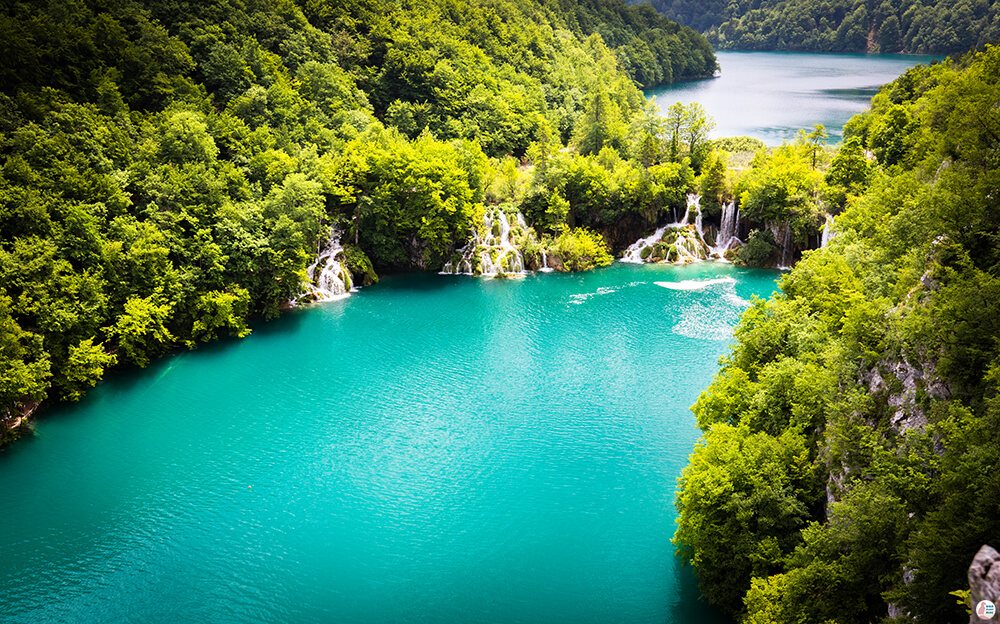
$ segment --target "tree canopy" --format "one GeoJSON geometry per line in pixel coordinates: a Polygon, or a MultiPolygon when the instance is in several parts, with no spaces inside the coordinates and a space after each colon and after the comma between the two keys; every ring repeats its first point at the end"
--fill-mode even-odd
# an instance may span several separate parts
{"type": "Polygon", "coordinates": [[[651,220],[690,183],[682,166],[645,178],[660,159],[634,160],[630,129],[649,112],[638,86],[711,75],[718,66],[705,38],[643,7],[631,9],[619,0],[558,1],[469,0],[394,2],[305,0],[272,2],[141,0],[54,1],[49,3],[9,2],[0,11],[0,137],[0,419],[8,422],[44,397],[77,399],[114,364],[145,365],[163,352],[223,336],[246,336],[252,316],[272,317],[316,277],[306,271],[332,231],[345,233],[344,263],[371,284],[379,270],[439,269],[466,240],[485,203],[522,201],[536,160],[539,180],[530,189],[559,188],[566,199],[540,211],[537,227],[567,254],[567,268],[587,268],[608,259],[600,227],[629,211],[651,220]],[[614,207],[601,206],[605,190],[618,200],[614,207]]]}
{"type": "MultiPolygon", "coordinates": [[[[848,139],[825,174],[826,182],[841,189],[844,211],[837,216],[830,245],[808,253],[780,282],[781,293],[769,300],[755,300],[736,328],[736,341],[715,379],[693,408],[704,435],[680,481],[677,549],[694,567],[706,597],[745,622],[823,622],[854,623],[908,621],[932,623],[968,621],[968,614],[948,593],[968,589],[966,571],[977,550],[1000,534],[1000,481],[995,473],[1000,457],[994,434],[1000,421],[1000,223],[996,204],[998,136],[995,103],[1000,96],[1000,49],[992,47],[956,61],[912,70],[881,90],[870,111],[850,121],[848,139]]],[[[749,175],[744,184],[744,210],[772,209],[778,202],[755,203],[754,195],[768,189],[783,195],[814,175],[807,151],[782,181],[763,170],[749,175]]],[[[770,158],[783,158],[780,148],[770,158]]]]}
{"type": "Polygon", "coordinates": [[[969,1],[938,0],[931,2],[916,0],[875,3],[858,0],[652,0],[651,5],[666,17],[704,33],[716,49],[872,53],[952,54],[965,52],[1000,38],[1000,3],[995,0],[969,1]]]}

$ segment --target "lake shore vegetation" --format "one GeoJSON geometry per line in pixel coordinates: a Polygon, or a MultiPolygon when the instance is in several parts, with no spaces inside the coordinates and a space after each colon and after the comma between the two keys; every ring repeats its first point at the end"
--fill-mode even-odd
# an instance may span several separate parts
{"type": "Polygon", "coordinates": [[[668,202],[662,180],[686,182],[680,164],[651,177],[634,163],[630,130],[649,114],[639,87],[712,75],[718,64],[705,38],[646,9],[611,0],[512,2],[501,0],[400,3],[323,1],[175,3],[171,0],[95,0],[86,2],[6,3],[0,13],[0,50],[9,61],[0,66],[0,415],[4,432],[45,399],[78,399],[114,365],[142,365],[173,349],[224,336],[245,336],[253,316],[274,317],[315,278],[306,271],[332,231],[342,233],[344,260],[359,284],[375,282],[378,272],[439,268],[470,235],[472,220],[487,203],[511,200],[515,190],[489,186],[535,154],[541,174],[528,190],[566,188],[564,201],[538,202],[539,230],[566,255],[566,268],[582,269],[607,262],[600,219],[627,212],[649,212],[668,202]],[[593,188],[600,183],[625,191],[611,213],[593,188]],[[598,158],[611,168],[595,174],[598,158]]]}
{"type": "Polygon", "coordinates": [[[997,160],[1000,48],[990,47],[952,62],[912,69],[880,92],[870,110],[848,123],[845,143],[824,176],[843,193],[843,211],[836,216],[835,235],[825,248],[811,251],[780,281],[781,293],[768,300],[755,300],[735,330],[736,341],[716,378],[692,408],[705,435],[679,481],[677,551],[695,567],[705,597],[742,622],[966,622],[969,613],[948,594],[968,590],[967,569],[978,549],[1000,534],[997,427],[1000,422],[1000,290],[999,228],[996,191],[1000,166],[997,160]]]}

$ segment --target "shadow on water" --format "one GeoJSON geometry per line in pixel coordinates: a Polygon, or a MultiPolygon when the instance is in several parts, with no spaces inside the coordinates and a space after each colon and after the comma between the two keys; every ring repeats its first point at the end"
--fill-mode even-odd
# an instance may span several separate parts
{"type": "Polygon", "coordinates": [[[675,622],[681,623],[696,622],[700,624],[735,624],[734,620],[728,617],[716,607],[707,603],[699,592],[697,579],[691,566],[684,564],[682,558],[674,556],[673,561],[674,572],[678,581],[678,603],[672,611],[675,622]]]}
{"type": "Polygon", "coordinates": [[[881,88],[877,86],[871,86],[873,87],[848,89],[823,89],[818,92],[828,97],[864,101],[869,101],[879,92],[881,88]]]}
{"type": "Polygon", "coordinates": [[[433,292],[447,289],[470,279],[493,279],[491,278],[475,278],[465,275],[450,275],[433,272],[410,272],[390,275],[382,278],[378,284],[367,288],[390,288],[401,291],[433,292]]]}
{"type": "Polygon", "coordinates": [[[208,342],[197,343],[193,349],[178,348],[155,359],[145,368],[128,362],[118,365],[106,373],[103,379],[77,402],[53,398],[57,392],[54,388],[49,391],[50,398],[44,401],[31,417],[31,432],[21,436],[15,443],[0,447],[0,457],[12,449],[29,446],[38,435],[35,426],[42,423],[48,424],[78,418],[92,408],[94,404],[114,396],[130,394],[143,386],[149,386],[164,376],[183,359],[195,352],[200,354],[217,355],[232,349],[242,341],[257,336],[275,334],[285,334],[295,330],[302,322],[304,310],[295,309],[282,312],[278,318],[271,320],[258,319],[250,323],[252,332],[248,338],[242,339],[231,336],[223,336],[208,342]]]}

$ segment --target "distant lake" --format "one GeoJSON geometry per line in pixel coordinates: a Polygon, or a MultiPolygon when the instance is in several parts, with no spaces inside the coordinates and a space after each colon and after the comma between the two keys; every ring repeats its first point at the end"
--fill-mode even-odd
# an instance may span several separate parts
{"type": "Polygon", "coordinates": [[[850,117],[868,108],[871,99],[882,86],[917,64],[927,64],[945,57],[926,55],[852,55],[778,52],[716,52],[722,72],[716,78],[675,84],[646,91],[648,97],[654,96],[662,112],[678,101],[684,103],[699,102],[716,121],[713,137],[749,135],[773,145],[795,138],[798,129],[811,129],[813,124],[820,123],[826,127],[832,143],[840,139],[844,125],[850,117]]]}

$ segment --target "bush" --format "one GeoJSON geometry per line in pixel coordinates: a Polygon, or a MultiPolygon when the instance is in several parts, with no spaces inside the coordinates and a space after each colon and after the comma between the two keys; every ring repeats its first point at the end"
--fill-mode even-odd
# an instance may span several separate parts
{"type": "Polygon", "coordinates": [[[712,141],[712,147],[718,150],[729,152],[733,152],[750,151],[755,152],[766,147],[766,145],[762,140],[747,136],[739,136],[735,137],[724,137],[716,139],[712,141]]]}
{"type": "Polygon", "coordinates": [[[610,265],[613,259],[602,236],[599,234],[583,228],[578,228],[571,230],[567,228],[554,241],[553,250],[562,257],[565,267],[572,271],[586,271],[597,267],[610,265]]]}
{"type": "Polygon", "coordinates": [[[774,256],[778,249],[774,236],[769,230],[752,230],[747,242],[737,253],[737,264],[754,267],[765,267],[772,264],[774,256]]]}

